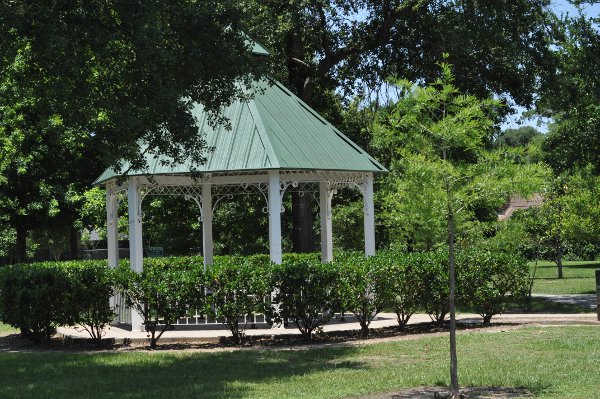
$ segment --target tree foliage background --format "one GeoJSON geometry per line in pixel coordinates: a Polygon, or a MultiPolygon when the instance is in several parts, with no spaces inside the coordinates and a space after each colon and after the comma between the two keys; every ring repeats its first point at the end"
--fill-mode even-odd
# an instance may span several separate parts
{"type": "MultiPolygon", "coordinates": [[[[508,201],[517,175],[499,179],[515,166],[542,170],[541,159],[553,167],[556,176],[544,175],[549,188],[561,173],[581,190],[568,196],[568,236],[595,246],[595,221],[576,215],[594,215],[595,188],[592,177],[598,174],[598,48],[598,18],[582,14],[567,18],[553,13],[551,1],[397,0],[187,1],[58,1],[43,3],[19,0],[0,3],[0,252],[11,260],[26,259],[38,244],[76,247],[82,229],[95,229],[103,236],[104,212],[102,191],[90,190],[90,184],[108,165],[144,168],[144,150],[162,152],[177,162],[186,159],[202,161],[207,152],[189,111],[193,103],[201,103],[211,113],[213,123],[228,123],[219,118],[219,107],[247,96],[247,84],[267,73],[284,82],[295,93],[390,168],[392,175],[379,181],[377,237],[380,246],[396,245],[409,250],[429,250],[443,243],[442,194],[433,183],[439,175],[427,161],[428,149],[422,141],[407,153],[401,138],[385,137],[375,126],[386,118],[398,117],[400,104],[406,104],[408,91],[389,83],[402,78],[424,85],[439,78],[438,63],[447,52],[447,62],[453,65],[454,87],[480,101],[492,96],[505,106],[485,109],[490,122],[483,144],[485,157],[461,149],[455,155],[462,163],[481,163],[480,177],[465,192],[457,222],[463,242],[494,238],[507,229],[496,221],[496,211],[508,201]],[[499,125],[514,103],[531,108],[553,120],[547,135],[528,127],[502,132],[499,125]],[[268,60],[252,53],[250,37],[263,44],[271,53],[268,60]]],[[[201,236],[197,210],[192,202],[166,199],[145,204],[147,245],[160,245],[177,254],[198,251],[201,236]]],[[[256,199],[243,197],[219,206],[215,220],[217,252],[246,254],[265,251],[267,224],[256,199]]],[[[283,218],[285,250],[314,250],[318,241],[317,207],[305,199],[287,198],[283,218]],[[298,242],[298,228],[309,233],[298,242]]],[[[360,249],[362,245],[362,206],[359,194],[348,191],[334,198],[334,240],[339,248],[360,249]]]]}

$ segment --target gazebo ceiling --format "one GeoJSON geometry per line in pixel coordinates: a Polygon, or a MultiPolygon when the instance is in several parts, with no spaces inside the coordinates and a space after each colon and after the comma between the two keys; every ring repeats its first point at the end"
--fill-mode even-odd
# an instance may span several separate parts
{"type": "MultiPolygon", "coordinates": [[[[208,124],[207,116],[203,111],[202,106],[198,104],[193,111],[201,131],[205,133],[208,147],[214,149],[206,154],[207,161],[202,165],[196,165],[195,170],[201,173],[238,172],[277,170],[311,170],[334,171],[369,172],[379,173],[387,171],[384,167],[298,98],[281,84],[273,80],[255,83],[257,92],[249,102],[236,101],[224,110],[224,114],[231,122],[231,129],[227,130],[222,126],[213,127],[208,124]]],[[[129,171],[128,175],[153,175],[188,174],[193,169],[189,163],[172,166],[165,166],[163,161],[167,159],[159,154],[148,154],[146,158],[149,168],[145,171],[129,171]]],[[[94,183],[103,184],[117,176],[114,170],[108,168],[94,183]]],[[[129,168],[125,163],[123,170],[129,168]]]]}

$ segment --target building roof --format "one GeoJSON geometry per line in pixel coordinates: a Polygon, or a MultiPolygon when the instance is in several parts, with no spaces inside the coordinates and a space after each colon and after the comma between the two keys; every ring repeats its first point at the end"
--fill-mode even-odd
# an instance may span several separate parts
{"type": "MultiPolygon", "coordinates": [[[[209,125],[207,115],[199,103],[192,111],[198,122],[199,131],[206,134],[206,142],[209,149],[206,155],[206,162],[193,168],[190,162],[174,166],[165,166],[164,161],[169,159],[163,155],[148,153],[145,158],[149,167],[144,171],[129,171],[127,175],[158,175],[191,173],[194,168],[196,172],[204,173],[277,170],[312,170],[374,172],[388,172],[385,168],[281,84],[273,80],[266,80],[255,83],[256,94],[247,102],[237,101],[223,111],[232,126],[229,130],[221,125],[214,127],[209,125]]],[[[94,183],[101,184],[117,176],[115,170],[107,169],[94,183]]],[[[122,170],[127,170],[129,165],[125,164],[122,170]]]]}

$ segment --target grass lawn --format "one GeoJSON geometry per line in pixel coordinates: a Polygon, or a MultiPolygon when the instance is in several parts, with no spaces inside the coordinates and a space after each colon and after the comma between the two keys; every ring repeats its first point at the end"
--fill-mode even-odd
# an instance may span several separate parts
{"type": "MultiPolygon", "coordinates": [[[[25,353],[5,352],[0,355],[0,398],[70,398],[74,397],[101,398],[191,397],[196,398],[342,398],[409,387],[448,384],[447,336],[431,336],[393,342],[308,350],[257,350],[202,352],[147,352],[75,353],[43,352],[25,353]]],[[[537,398],[599,398],[600,382],[597,371],[600,364],[600,326],[564,327],[530,327],[502,332],[458,334],[460,380],[463,385],[524,387],[534,392],[537,398]]]]}
{"type": "MultiPolygon", "coordinates": [[[[564,278],[560,281],[557,277],[558,270],[555,263],[551,262],[543,262],[539,261],[537,269],[536,278],[534,282],[533,293],[542,294],[592,294],[596,292],[595,275],[595,270],[600,268],[600,262],[565,262],[563,269],[564,278]]],[[[530,270],[533,274],[534,262],[529,262],[530,270]]]]}

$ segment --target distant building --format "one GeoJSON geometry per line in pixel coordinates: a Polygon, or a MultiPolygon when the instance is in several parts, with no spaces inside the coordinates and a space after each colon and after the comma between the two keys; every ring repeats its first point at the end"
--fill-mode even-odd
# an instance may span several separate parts
{"type": "Polygon", "coordinates": [[[515,197],[510,200],[501,210],[498,215],[498,220],[505,220],[511,217],[514,212],[518,210],[524,210],[529,208],[533,206],[539,206],[543,201],[541,194],[537,194],[527,200],[521,197],[515,197]]]}

